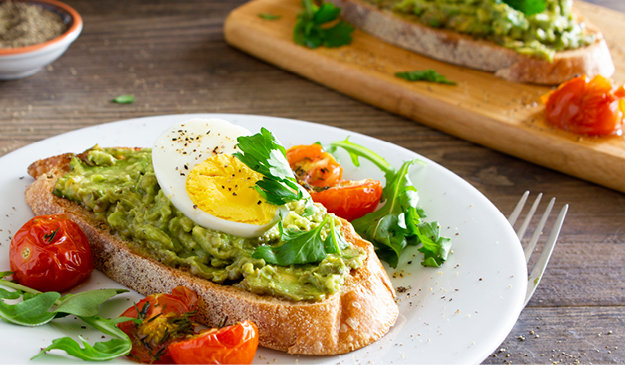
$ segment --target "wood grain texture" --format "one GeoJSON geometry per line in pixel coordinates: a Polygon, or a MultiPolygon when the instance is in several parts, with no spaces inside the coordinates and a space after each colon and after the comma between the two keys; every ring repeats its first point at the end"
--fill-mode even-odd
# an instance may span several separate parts
{"type": "MultiPolygon", "coordinates": [[[[132,0],[122,3],[112,0],[65,0],[81,14],[85,22],[83,33],[64,55],[47,69],[29,78],[15,81],[0,82],[0,155],[42,139],[80,128],[133,117],[177,113],[223,112],[268,115],[305,120],[339,127],[400,145],[433,160],[454,172],[478,189],[506,215],[511,212],[523,192],[528,189],[559,198],[555,206],[570,203],[570,209],[560,238],[541,284],[508,337],[500,346],[505,352],[496,351],[483,362],[490,364],[575,363],[616,364],[625,363],[625,237],[625,195],[455,137],[417,122],[366,104],[252,57],[227,45],[223,33],[224,20],[231,11],[244,4],[244,0],[132,0]],[[121,105],[109,102],[114,96],[127,93],[136,94],[135,104],[121,105]]],[[[538,96],[522,93],[506,100],[496,89],[482,96],[522,108],[520,98],[538,96]]],[[[625,0],[593,0],[598,4],[609,5],[625,13],[625,0]]],[[[7,245],[6,234],[11,227],[0,227],[0,245],[7,245]]],[[[623,45],[611,40],[610,46],[623,54],[623,45]]],[[[12,214],[11,208],[0,204],[0,214],[12,214]]],[[[375,58],[367,57],[353,62],[370,63],[375,58]]],[[[27,166],[14,166],[25,173],[27,166]]]]}
{"type": "MultiPolygon", "coordinates": [[[[544,118],[544,109],[539,97],[547,92],[548,88],[504,81],[487,72],[476,71],[434,60],[388,44],[358,30],[353,33],[353,41],[350,45],[333,49],[321,48],[313,50],[294,44],[291,38],[295,15],[300,8],[300,0],[255,0],[231,12],[225,24],[225,35],[227,42],[242,50],[279,67],[296,73],[353,97],[394,113],[413,119],[445,132],[559,171],[625,192],[625,168],[625,141],[622,137],[612,138],[583,138],[548,125],[544,118]],[[393,76],[395,72],[430,68],[434,69],[460,84],[456,87],[427,83],[411,83],[393,76]],[[284,16],[280,21],[267,21],[258,17],[258,13],[270,13],[284,16]]],[[[614,77],[618,80],[625,80],[625,56],[618,45],[625,43],[625,37],[620,30],[625,19],[625,15],[580,2],[577,8],[593,23],[600,24],[606,38],[610,42],[617,71],[614,77]]]]}

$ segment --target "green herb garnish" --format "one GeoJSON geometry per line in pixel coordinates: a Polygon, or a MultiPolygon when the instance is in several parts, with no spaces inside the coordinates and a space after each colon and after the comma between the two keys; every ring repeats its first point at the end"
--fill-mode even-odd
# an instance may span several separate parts
{"type": "Polygon", "coordinates": [[[503,2],[510,6],[510,7],[523,13],[524,15],[529,16],[536,14],[541,13],[546,10],[546,0],[503,0],[503,2]]]}
{"type": "Polygon", "coordinates": [[[432,69],[427,69],[429,70],[417,71],[396,72],[394,76],[404,79],[408,81],[426,81],[439,83],[451,85],[456,85],[457,83],[453,81],[448,80],[445,76],[432,69]]]}
{"type": "MultiPolygon", "coordinates": [[[[312,214],[315,209],[309,193],[297,181],[286,158],[286,150],[267,129],[261,127],[261,132],[251,136],[242,136],[237,138],[239,152],[232,154],[251,169],[263,175],[263,179],[256,182],[255,189],[269,204],[282,205],[293,201],[306,200],[306,208],[303,216],[312,214]]],[[[326,215],[323,221],[315,228],[309,231],[303,231],[283,228],[282,221],[278,222],[279,228],[281,245],[277,247],[261,246],[257,248],[252,257],[259,259],[264,259],[267,263],[285,266],[295,264],[319,262],[326,258],[328,253],[340,253],[341,249],[346,248],[347,244],[334,223],[334,215],[326,215]],[[330,232],[325,240],[321,238],[321,233],[326,224],[330,224],[330,232]]]]}
{"type": "Polygon", "coordinates": [[[352,38],[351,34],[355,28],[342,20],[332,26],[328,26],[328,23],[335,22],[339,17],[341,10],[330,3],[322,3],[320,7],[314,4],[312,0],[302,0],[304,9],[298,13],[297,20],[293,33],[293,38],[295,43],[313,49],[323,45],[329,48],[342,46],[351,43],[352,38]]]}
{"type": "Polygon", "coordinates": [[[259,13],[258,15],[261,19],[270,20],[277,20],[282,18],[282,15],[277,15],[266,13],[259,13]]]}
{"type": "Polygon", "coordinates": [[[97,342],[92,346],[80,337],[83,347],[74,339],[67,337],[53,340],[52,344],[45,348],[31,359],[36,358],[53,349],[63,350],[68,354],[89,361],[98,361],[114,359],[119,356],[128,354],[132,348],[132,344],[128,336],[115,325],[119,323],[135,319],[124,317],[113,319],[105,319],[98,316],[99,305],[115,295],[129,291],[124,289],[105,289],[88,291],[62,296],[57,292],[41,292],[31,288],[2,279],[12,272],[1,272],[0,285],[14,289],[16,291],[10,291],[0,288],[0,318],[9,323],[25,326],[37,326],[45,324],[56,318],[60,318],[71,314],[76,316],[94,328],[114,338],[104,342],[97,342]],[[17,300],[21,297],[22,301],[14,304],[7,304],[3,299],[17,300]]]}
{"type": "Polygon", "coordinates": [[[363,238],[372,242],[379,258],[385,261],[393,268],[397,266],[400,254],[409,245],[423,245],[418,250],[424,254],[422,265],[438,267],[446,260],[451,248],[450,238],[441,237],[438,222],[424,222],[420,220],[426,216],[423,210],[417,207],[419,199],[416,188],[409,179],[408,173],[411,165],[424,162],[417,159],[405,161],[397,171],[391,165],[376,153],[362,146],[346,140],[330,143],[329,153],[339,147],[347,151],[355,165],[359,167],[359,157],[365,158],[380,168],[385,175],[386,184],[383,190],[381,202],[385,204],[378,210],[368,214],[351,222],[355,229],[363,238]]]}
{"type": "Polygon", "coordinates": [[[89,317],[78,317],[83,321],[95,329],[114,338],[107,341],[97,342],[92,346],[81,337],[80,338],[83,347],[75,340],[69,337],[58,338],[52,341],[52,344],[41,350],[39,354],[35,355],[31,360],[43,355],[52,350],[60,350],[64,351],[69,355],[77,357],[87,361],[102,361],[111,360],[123,355],[129,354],[132,348],[132,344],[128,336],[116,326],[120,323],[135,319],[132,318],[122,317],[112,319],[107,319],[97,316],[89,317]]]}
{"type": "Polygon", "coordinates": [[[54,239],[59,229],[58,227],[57,229],[50,233],[44,235],[44,239],[49,243],[51,243],[54,239]]]}
{"type": "Polygon", "coordinates": [[[238,147],[241,152],[232,154],[240,160],[251,169],[263,175],[263,179],[257,182],[255,188],[262,197],[268,202],[275,205],[283,205],[288,203],[305,199],[308,212],[312,206],[312,199],[307,191],[302,186],[298,184],[287,160],[285,148],[277,142],[272,133],[265,128],[261,128],[261,132],[251,136],[244,136],[238,137],[238,147]]]}
{"type": "Polygon", "coordinates": [[[334,215],[327,214],[324,219],[316,228],[306,231],[291,229],[284,229],[280,220],[279,224],[279,228],[281,240],[283,244],[277,247],[263,246],[259,246],[251,257],[258,259],[263,259],[268,263],[283,266],[320,262],[326,258],[328,253],[340,253],[340,250],[349,246],[340,233],[335,227],[334,222],[334,215]],[[322,229],[328,224],[330,224],[330,232],[325,240],[321,237],[322,229]]]}
{"type": "Polygon", "coordinates": [[[349,245],[335,225],[334,219],[333,218],[329,220],[330,228],[327,236],[324,242],[324,248],[327,253],[340,254],[342,249],[347,248],[349,245]]]}
{"type": "Polygon", "coordinates": [[[116,97],[112,100],[113,102],[121,104],[129,104],[134,102],[135,100],[135,96],[132,94],[123,94],[125,95],[120,95],[116,97]]]}

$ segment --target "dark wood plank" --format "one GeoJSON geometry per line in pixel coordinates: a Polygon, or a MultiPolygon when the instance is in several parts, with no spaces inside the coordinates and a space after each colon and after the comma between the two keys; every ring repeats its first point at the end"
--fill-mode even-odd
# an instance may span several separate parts
{"type": "MultiPolygon", "coordinates": [[[[121,7],[117,1],[67,0],[86,21],[83,33],[67,52],[48,69],[24,80],[0,82],[0,156],[24,145],[79,128],[134,117],[178,113],[222,112],[269,115],[300,119],[340,127],[394,143],[415,151],[443,165],[479,189],[506,215],[511,212],[523,191],[528,189],[558,198],[558,206],[568,202],[571,207],[560,239],[546,273],[535,295],[502,346],[505,352],[494,352],[485,363],[591,363],[624,363],[623,343],[625,314],[625,195],[526,162],[450,136],[367,105],[265,63],[227,46],[223,40],[222,22],[229,12],[245,2],[241,0],[127,1],[121,7]],[[113,96],[134,92],[138,100],[129,106],[110,103],[113,96]]],[[[595,0],[591,2],[625,11],[625,0],[595,0]]]]}
{"type": "Polygon", "coordinates": [[[622,363],[624,357],[622,344],[625,340],[623,332],[623,309],[616,307],[571,307],[567,308],[526,308],[507,340],[491,355],[483,363],[488,364],[603,364],[622,363]]]}

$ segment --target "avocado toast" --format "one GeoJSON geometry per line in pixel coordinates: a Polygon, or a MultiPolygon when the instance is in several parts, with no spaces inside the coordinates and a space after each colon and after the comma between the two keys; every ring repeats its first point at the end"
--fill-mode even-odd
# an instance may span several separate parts
{"type": "Polygon", "coordinates": [[[341,9],[342,17],[356,27],[391,44],[443,61],[479,70],[494,72],[496,76],[512,81],[542,84],[559,84],[579,74],[611,76],[615,70],[609,50],[602,34],[597,27],[589,23],[572,8],[572,1],[546,0],[547,8],[544,12],[527,16],[500,1],[490,0],[471,1],[465,0],[406,0],[402,1],[330,0],[341,9]]]}
{"type": "Polygon", "coordinates": [[[350,270],[338,293],[330,295],[319,301],[295,301],[272,296],[255,294],[236,286],[217,284],[192,274],[187,270],[168,266],[148,256],[131,249],[127,240],[113,230],[93,213],[77,203],[52,194],[58,179],[69,172],[73,154],[66,154],[38,161],[29,167],[29,173],[37,180],[26,191],[26,199],[35,214],[68,213],[82,227],[89,238],[97,268],[114,280],[145,295],[157,292],[167,292],[179,285],[184,285],[196,291],[201,299],[197,317],[200,322],[213,327],[227,314],[232,321],[252,320],[258,325],[260,333],[260,345],[293,354],[328,355],[346,353],[370,344],[384,335],[394,323],[398,314],[398,308],[394,301],[394,291],[386,273],[376,256],[370,243],[361,239],[347,221],[341,221],[341,232],[346,240],[366,253],[366,257],[359,268],[350,270]]]}

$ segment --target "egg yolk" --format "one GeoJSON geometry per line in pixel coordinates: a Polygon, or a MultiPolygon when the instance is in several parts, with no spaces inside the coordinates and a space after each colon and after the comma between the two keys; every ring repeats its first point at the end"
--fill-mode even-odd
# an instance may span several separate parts
{"type": "Polygon", "coordinates": [[[278,207],[265,201],[254,188],[257,181],[262,179],[262,175],[252,170],[234,156],[223,154],[219,154],[211,157],[195,166],[188,175],[186,183],[186,189],[195,209],[199,209],[214,216],[225,220],[248,224],[263,225],[269,223],[275,216],[278,207]]]}

